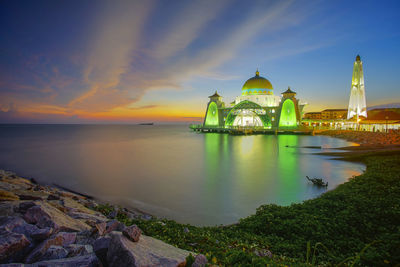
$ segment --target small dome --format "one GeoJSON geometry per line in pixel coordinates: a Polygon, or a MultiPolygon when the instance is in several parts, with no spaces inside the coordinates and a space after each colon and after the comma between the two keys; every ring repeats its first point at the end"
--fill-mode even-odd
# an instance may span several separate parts
{"type": "Polygon", "coordinates": [[[259,76],[259,72],[257,69],[255,76],[247,80],[244,84],[242,88],[242,95],[267,95],[265,94],[272,95],[273,93],[273,87],[269,80],[263,77],[259,76]]]}

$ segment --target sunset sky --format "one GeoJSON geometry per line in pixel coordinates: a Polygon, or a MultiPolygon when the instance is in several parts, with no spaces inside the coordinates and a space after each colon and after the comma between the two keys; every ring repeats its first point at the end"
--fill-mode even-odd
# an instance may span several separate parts
{"type": "Polygon", "coordinates": [[[243,83],[259,68],[260,75],[270,80],[274,88],[274,94],[278,95],[290,86],[307,105],[306,111],[317,111],[327,108],[347,108],[353,64],[358,53],[363,61],[368,106],[400,102],[400,1],[217,1],[91,1],[32,1],[4,0],[0,3],[0,123],[97,123],[182,122],[196,121],[204,115],[208,97],[217,90],[227,104],[240,94],[243,83]]]}

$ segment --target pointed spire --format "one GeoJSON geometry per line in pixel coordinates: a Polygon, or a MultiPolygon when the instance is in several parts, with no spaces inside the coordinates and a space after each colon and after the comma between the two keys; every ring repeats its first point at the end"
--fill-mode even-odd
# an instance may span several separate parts
{"type": "Polygon", "coordinates": [[[217,89],[214,94],[214,95],[209,96],[209,98],[216,97],[222,97],[217,93],[217,89]]]}
{"type": "Polygon", "coordinates": [[[281,93],[284,94],[297,94],[297,93],[291,90],[289,85],[288,88],[285,92],[281,93]]]}
{"type": "Polygon", "coordinates": [[[258,67],[255,73],[256,76],[259,76],[259,74],[258,67]]]}
{"type": "Polygon", "coordinates": [[[356,57],[356,61],[361,61],[360,56],[361,55],[357,55],[356,57]]]}

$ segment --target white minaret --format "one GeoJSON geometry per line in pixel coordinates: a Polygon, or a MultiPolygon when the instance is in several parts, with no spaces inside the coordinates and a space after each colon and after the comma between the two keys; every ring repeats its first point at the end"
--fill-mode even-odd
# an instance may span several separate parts
{"type": "Polygon", "coordinates": [[[354,63],[351,88],[349,104],[348,111],[347,119],[350,119],[357,115],[357,122],[359,117],[360,116],[367,117],[366,101],[365,94],[365,90],[363,73],[362,62],[358,54],[354,63]]]}

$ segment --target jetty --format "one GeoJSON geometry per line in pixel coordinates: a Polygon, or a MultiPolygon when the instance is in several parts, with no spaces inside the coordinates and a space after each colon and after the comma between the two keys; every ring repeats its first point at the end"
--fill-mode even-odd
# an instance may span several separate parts
{"type": "Polygon", "coordinates": [[[188,127],[193,131],[201,133],[221,133],[235,135],[254,135],[258,134],[271,135],[278,135],[282,134],[295,135],[314,135],[313,129],[289,129],[275,128],[253,127],[255,126],[249,127],[238,126],[224,127],[208,127],[198,124],[193,124],[188,127]]]}

